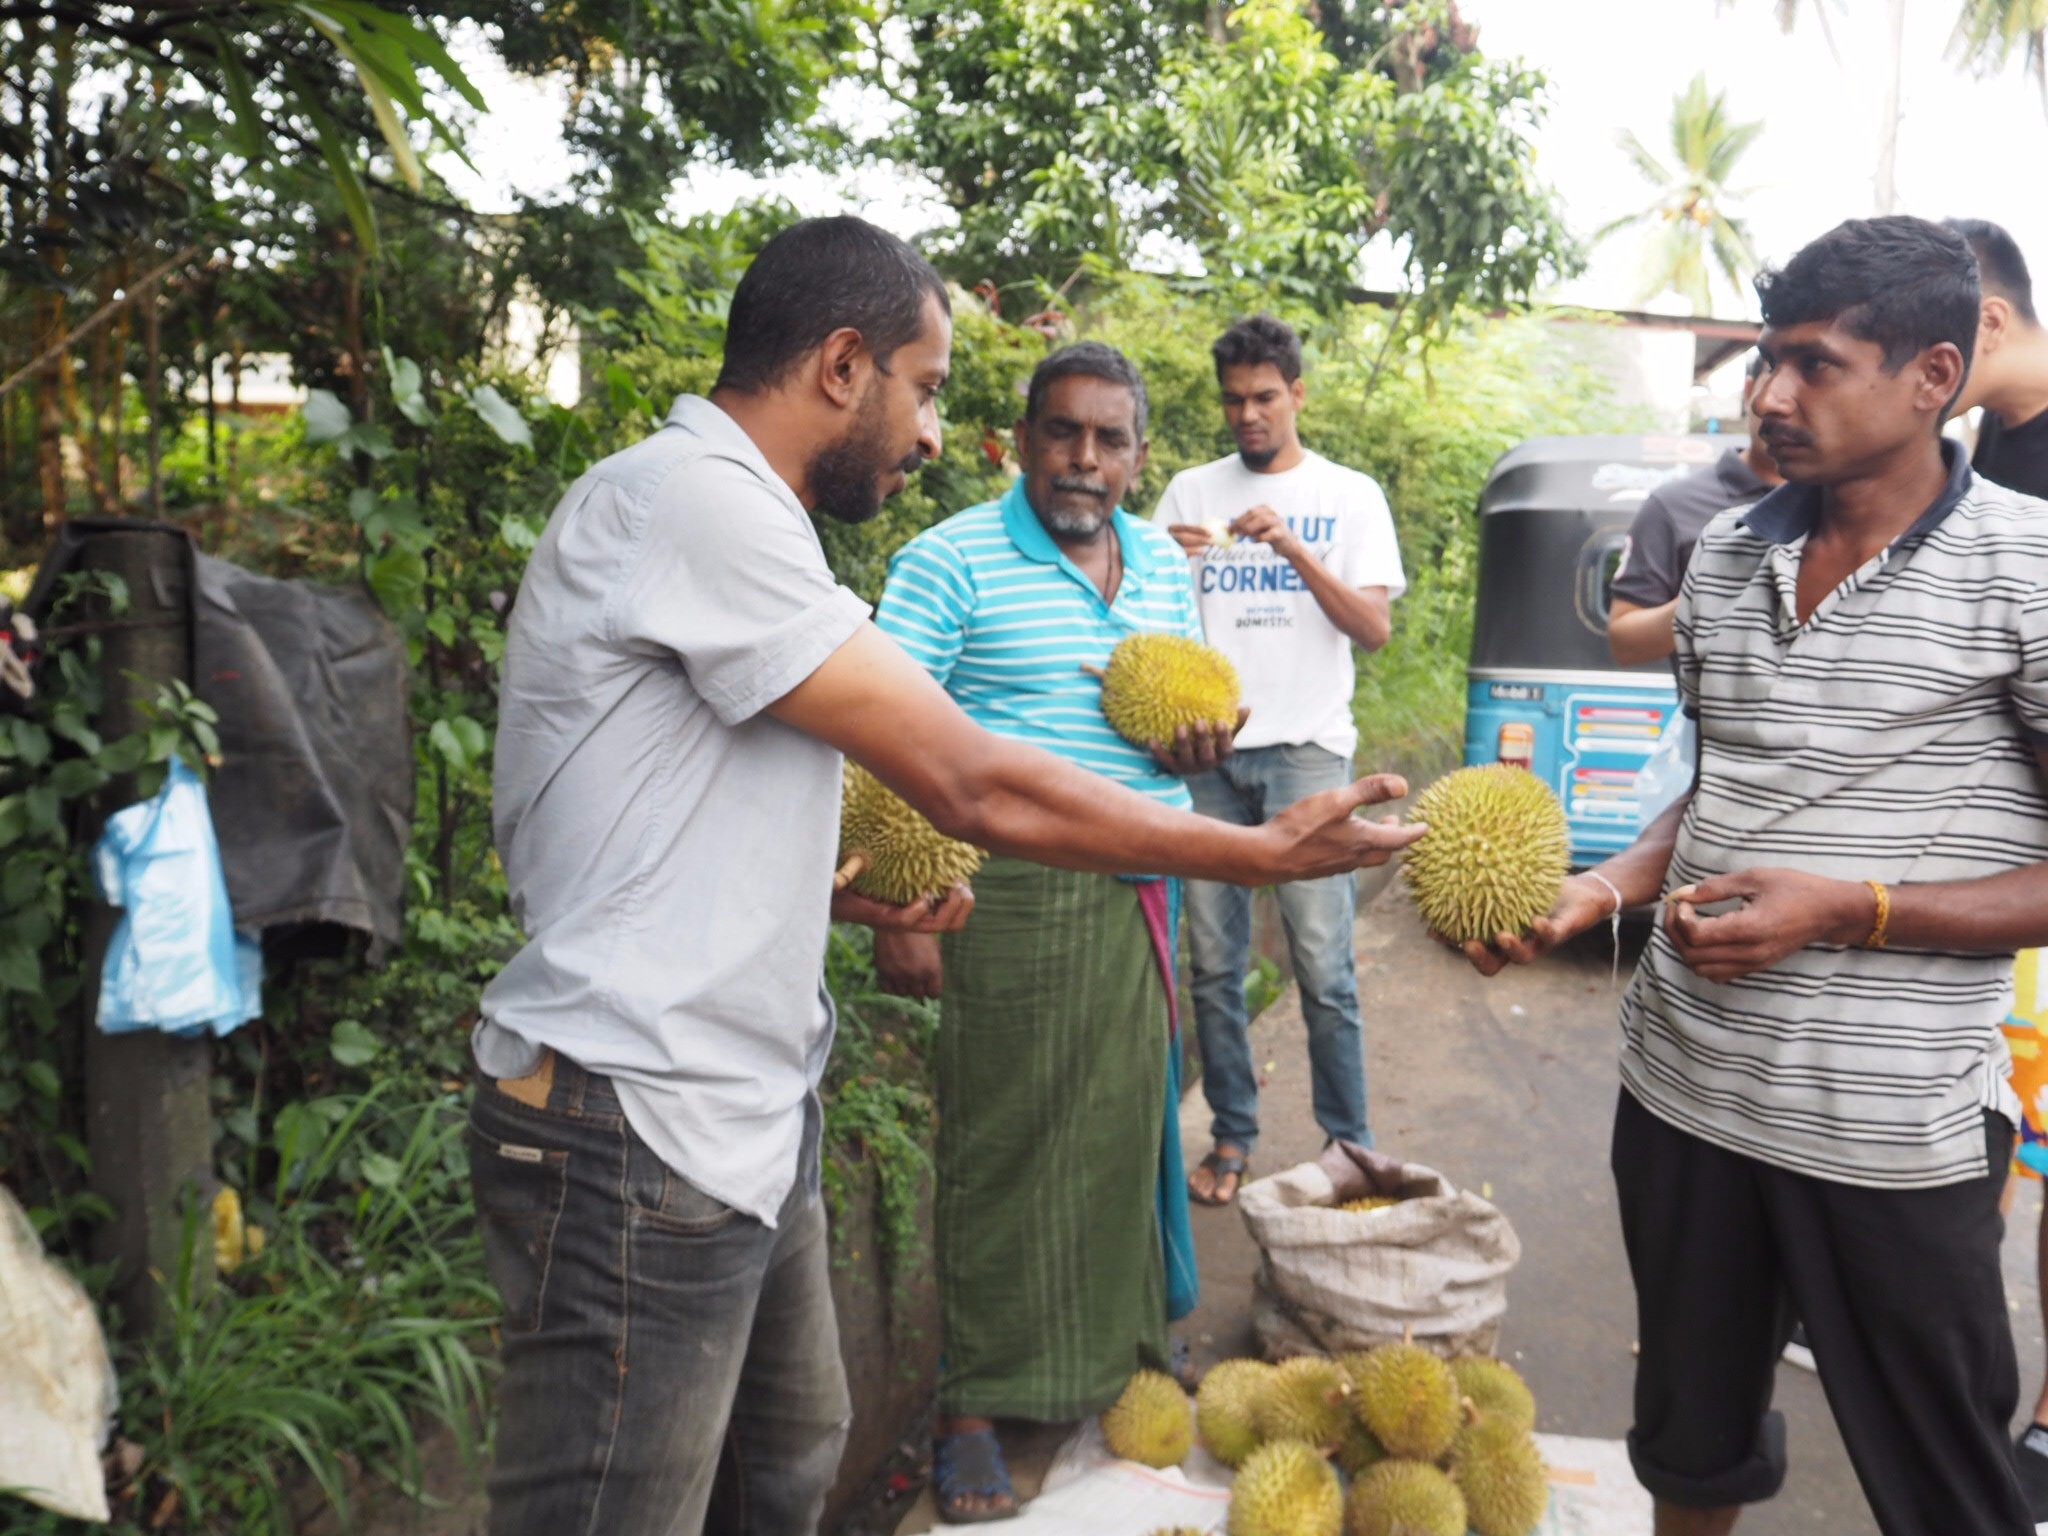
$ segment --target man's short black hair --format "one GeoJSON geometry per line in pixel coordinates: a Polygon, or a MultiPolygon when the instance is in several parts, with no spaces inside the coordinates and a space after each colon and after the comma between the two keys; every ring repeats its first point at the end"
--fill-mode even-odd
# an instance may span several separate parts
{"type": "Polygon", "coordinates": [[[1271,364],[1278,368],[1284,382],[1292,385],[1302,374],[1302,353],[1299,338],[1291,327],[1270,313],[1261,313],[1238,320],[1213,343],[1212,352],[1219,382],[1227,368],[1271,364]]]}
{"type": "Polygon", "coordinates": [[[1092,376],[1127,388],[1134,397],[1136,435],[1141,442],[1145,438],[1149,412],[1148,393],[1137,367],[1119,350],[1101,342],[1085,341],[1066,346],[1046,356],[1034,370],[1027,388],[1025,415],[1026,424],[1036,424],[1046,392],[1057,379],[1074,376],[1092,376]]]}
{"type": "Polygon", "coordinates": [[[934,295],[949,314],[951,306],[942,279],[928,261],[900,239],[854,216],[805,219],[778,233],[764,245],[736,287],[730,309],[723,363],[716,386],[750,394],[774,387],[837,329],[857,329],[870,353],[885,371],[894,352],[923,331],[926,298],[934,295]]]}
{"type": "Polygon", "coordinates": [[[1754,280],[1766,326],[1782,328],[1818,321],[1838,320],[1851,335],[1881,347],[1886,370],[1895,372],[1928,347],[1947,341],[1956,345],[1966,366],[1971,358],[1979,318],[1980,292],[1976,260],[1967,241],[1954,229],[1910,215],[1846,221],[1801,249],[1781,268],[1762,271],[1754,280]]]}
{"type": "Polygon", "coordinates": [[[2030,272],[2020,248],[2007,230],[1992,221],[1972,219],[1951,219],[1944,222],[1968,242],[1977,260],[1982,288],[1986,293],[2003,297],[2025,323],[2031,326],[2039,324],[2033,302],[2030,272]]]}

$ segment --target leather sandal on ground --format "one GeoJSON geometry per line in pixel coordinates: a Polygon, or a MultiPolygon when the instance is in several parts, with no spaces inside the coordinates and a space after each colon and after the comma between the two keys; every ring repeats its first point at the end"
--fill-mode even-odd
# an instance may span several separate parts
{"type": "Polygon", "coordinates": [[[981,1430],[936,1437],[934,1444],[933,1484],[940,1519],[947,1524],[985,1523],[1017,1517],[1019,1507],[1002,1453],[993,1430],[981,1430]],[[1009,1504],[974,1508],[964,1507],[965,1500],[977,1497],[986,1500],[1008,1498],[1009,1504]]]}
{"type": "Polygon", "coordinates": [[[1199,1166],[1210,1171],[1212,1175],[1213,1187],[1219,1188],[1224,1177],[1235,1177],[1236,1182],[1228,1195],[1213,1194],[1205,1195],[1190,1184],[1189,1197],[1200,1205],[1219,1207],[1231,1204],[1242,1187],[1248,1167],[1248,1160],[1244,1155],[1213,1151],[1201,1160],[1199,1166]]]}

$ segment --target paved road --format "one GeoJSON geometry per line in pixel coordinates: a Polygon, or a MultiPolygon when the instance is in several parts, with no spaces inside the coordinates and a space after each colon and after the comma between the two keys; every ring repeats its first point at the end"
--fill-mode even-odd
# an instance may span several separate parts
{"type": "MultiPolygon", "coordinates": [[[[1525,1254],[1513,1278],[1502,1350],[1532,1381],[1545,1431],[1619,1439],[1628,1426],[1634,1336],[1632,1302],[1607,1169],[1607,1142],[1616,1090],[1615,1003],[1634,956],[1626,932],[1616,982],[1605,930],[1536,966],[1487,981],[1427,939],[1397,886],[1364,905],[1358,927],[1362,993],[1367,1014],[1372,1119],[1381,1149],[1439,1168],[1456,1183],[1488,1192],[1517,1226],[1525,1254]]],[[[1744,1536],[1861,1536],[1874,1530],[1815,1377],[1783,1365],[1776,1400],[1788,1419],[1792,1469],[1781,1497],[1744,1518],[1744,1536]]],[[[1272,1064],[1254,1177],[1314,1156],[1322,1140],[1312,1120],[1298,1007],[1291,992],[1254,1025],[1258,1061],[1272,1064]]],[[[1196,1210],[1196,1236],[1203,1255],[1204,1304],[1191,1320],[1199,1364],[1252,1350],[1246,1321],[1255,1253],[1234,1211],[1196,1210]]],[[[2030,1185],[2013,1216],[2004,1259],[2024,1382],[2038,1382],[2044,1346],[2032,1260],[2041,1186],[2030,1185]]],[[[1189,1160],[1207,1150],[1207,1112],[1197,1091],[1183,1113],[1189,1160]]]]}

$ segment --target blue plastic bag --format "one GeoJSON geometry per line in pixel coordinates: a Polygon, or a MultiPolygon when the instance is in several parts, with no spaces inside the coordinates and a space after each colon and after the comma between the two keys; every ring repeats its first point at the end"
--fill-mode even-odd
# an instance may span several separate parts
{"type": "Polygon", "coordinates": [[[174,758],[159,794],[112,816],[92,853],[92,869],[104,899],[123,910],[105,957],[97,1013],[98,1027],[109,1034],[144,1029],[225,1034],[260,1013],[260,948],[252,938],[236,935],[204,785],[184,763],[174,758]]]}

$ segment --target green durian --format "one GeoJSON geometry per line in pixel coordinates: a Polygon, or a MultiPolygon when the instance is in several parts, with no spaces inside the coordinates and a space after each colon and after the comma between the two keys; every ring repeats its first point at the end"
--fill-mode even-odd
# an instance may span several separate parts
{"type": "Polygon", "coordinates": [[[1393,1456],[1427,1462],[1437,1460],[1449,1450],[1463,1421],[1460,1396],[1450,1366],[1427,1349],[1406,1342],[1383,1345],[1367,1353],[1354,1369],[1356,1391],[1351,1401],[1360,1419],[1393,1456]]]}
{"type": "Polygon", "coordinates": [[[1452,1361],[1451,1366],[1459,1391],[1489,1421],[1506,1420],[1525,1430],[1533,1430],[1536,1420],[1536,1405],[1531,1391],[1516,1371],[1504,1362],[1490,1356],[1468,1356],[1452,1361]]]}
{"type": "Polygon", "coordinates": [[[854,892],[899,907],[941,892],[971,877],[986,857],[982,850],[940,834],[928,820],[858,764],[848,760],[844,772],[839,853],[841,868],[857,857],[862,863],[849,883],[854,892]]]}
{"type": "Polygon", "coordinates": [[[1481,1418],[1459,1434],[1451,1474],[1464,1496],[1471,1528],[1481,1536],[1531,1536],[1548,1510],[1550,1501],[1548,1470],[1530,1432],[1506,1418],[1481,1418]]]}
{"type": "Polygon", "coordinates": [[[1345,1536],[1467,1536],[1467,1504],[1457,1485],[1439,1469],[1419,1461],[1389,1460],[1376,1465],[1352,1485],[1345,1509],[1345,1536]]]}
{"type": "Polygon", "coordinates": [[[1234,728],[1241,699],[1240,685],[1234,666],[1220,651],[1187,637],[1163,633],[1130,635],[1115,648],[1102,675],[1102,706],[1111,726],[1127,740],[1142,747],[1155,740],[1171,745],[1179,727],[1210,721],[1234,728]]]}
{"type": "Polygon", "coordinates": [[[1148,1370],[1135,1373],[1115,1403],[1101,1414],[1101,1424],[1111,1452],[1122,1458],[1156,1468],[1174,1467],[1186,1459],[1193,1445],[1194,1415],[1186,1393],[1177,1381],[1164,1373],[1148,1370]]]}
{"type": "Polygon", "coordinates": [[[1434,782],[1417,800],[1410,819],[1428,825],[1429,833],[1405,852],[1402,869],[1416,905],[1428,927],[1454,941],[1492,940],[1501,933],[1520,935],[1555,905],[1569,866],[1569,829],[1564,808],[1549,787],[1525,769],[1503,763],[1460,769],[1434,782]]]}
{"type": "Polygon", "coordinates": [[[1386,1449],[1377,1439],[1354,1415],[1346,1426],[1335,1453],[1336,1462],[1348,1476],[1356,1479],[1372,1467],[1387,1459],[1386,1449]]]}
{"type": "Polygon", "coordinates": [[[1196,1415],[1201,1441],[1218,1461],[1235,1468],[1257,1447],[1261,1438],[1256,1426],[1258,1401],[1271,1385],[1275,1368],[1257,1359],[1234,1359],[1218,1363],[1203,1376],[1196,1398],[1196,1415]]]}
{"type": "Polygon", "coordinates": [[[1243,1463],[1233,1483],[1227,1524],[1228,1536],[1341,1536],[1345,1499],[1336,1473],[1315,1447],[1299,1440],[1277,1440],[1258,1447],[1243,1463]]]}
{"type": "Polygon", "coordinates": [[[1321,1356],[1296,1356],[1276,1365],[1266,1389],[1255,1402],[1254,1421],[1262,1441],[1298,1440],[1323,1449],[1333,1448],[1341,1442],[1350,1412],[1347,1402],[1353,1392],[1350,1378],[1336,1362],[1321,1356]]]}

